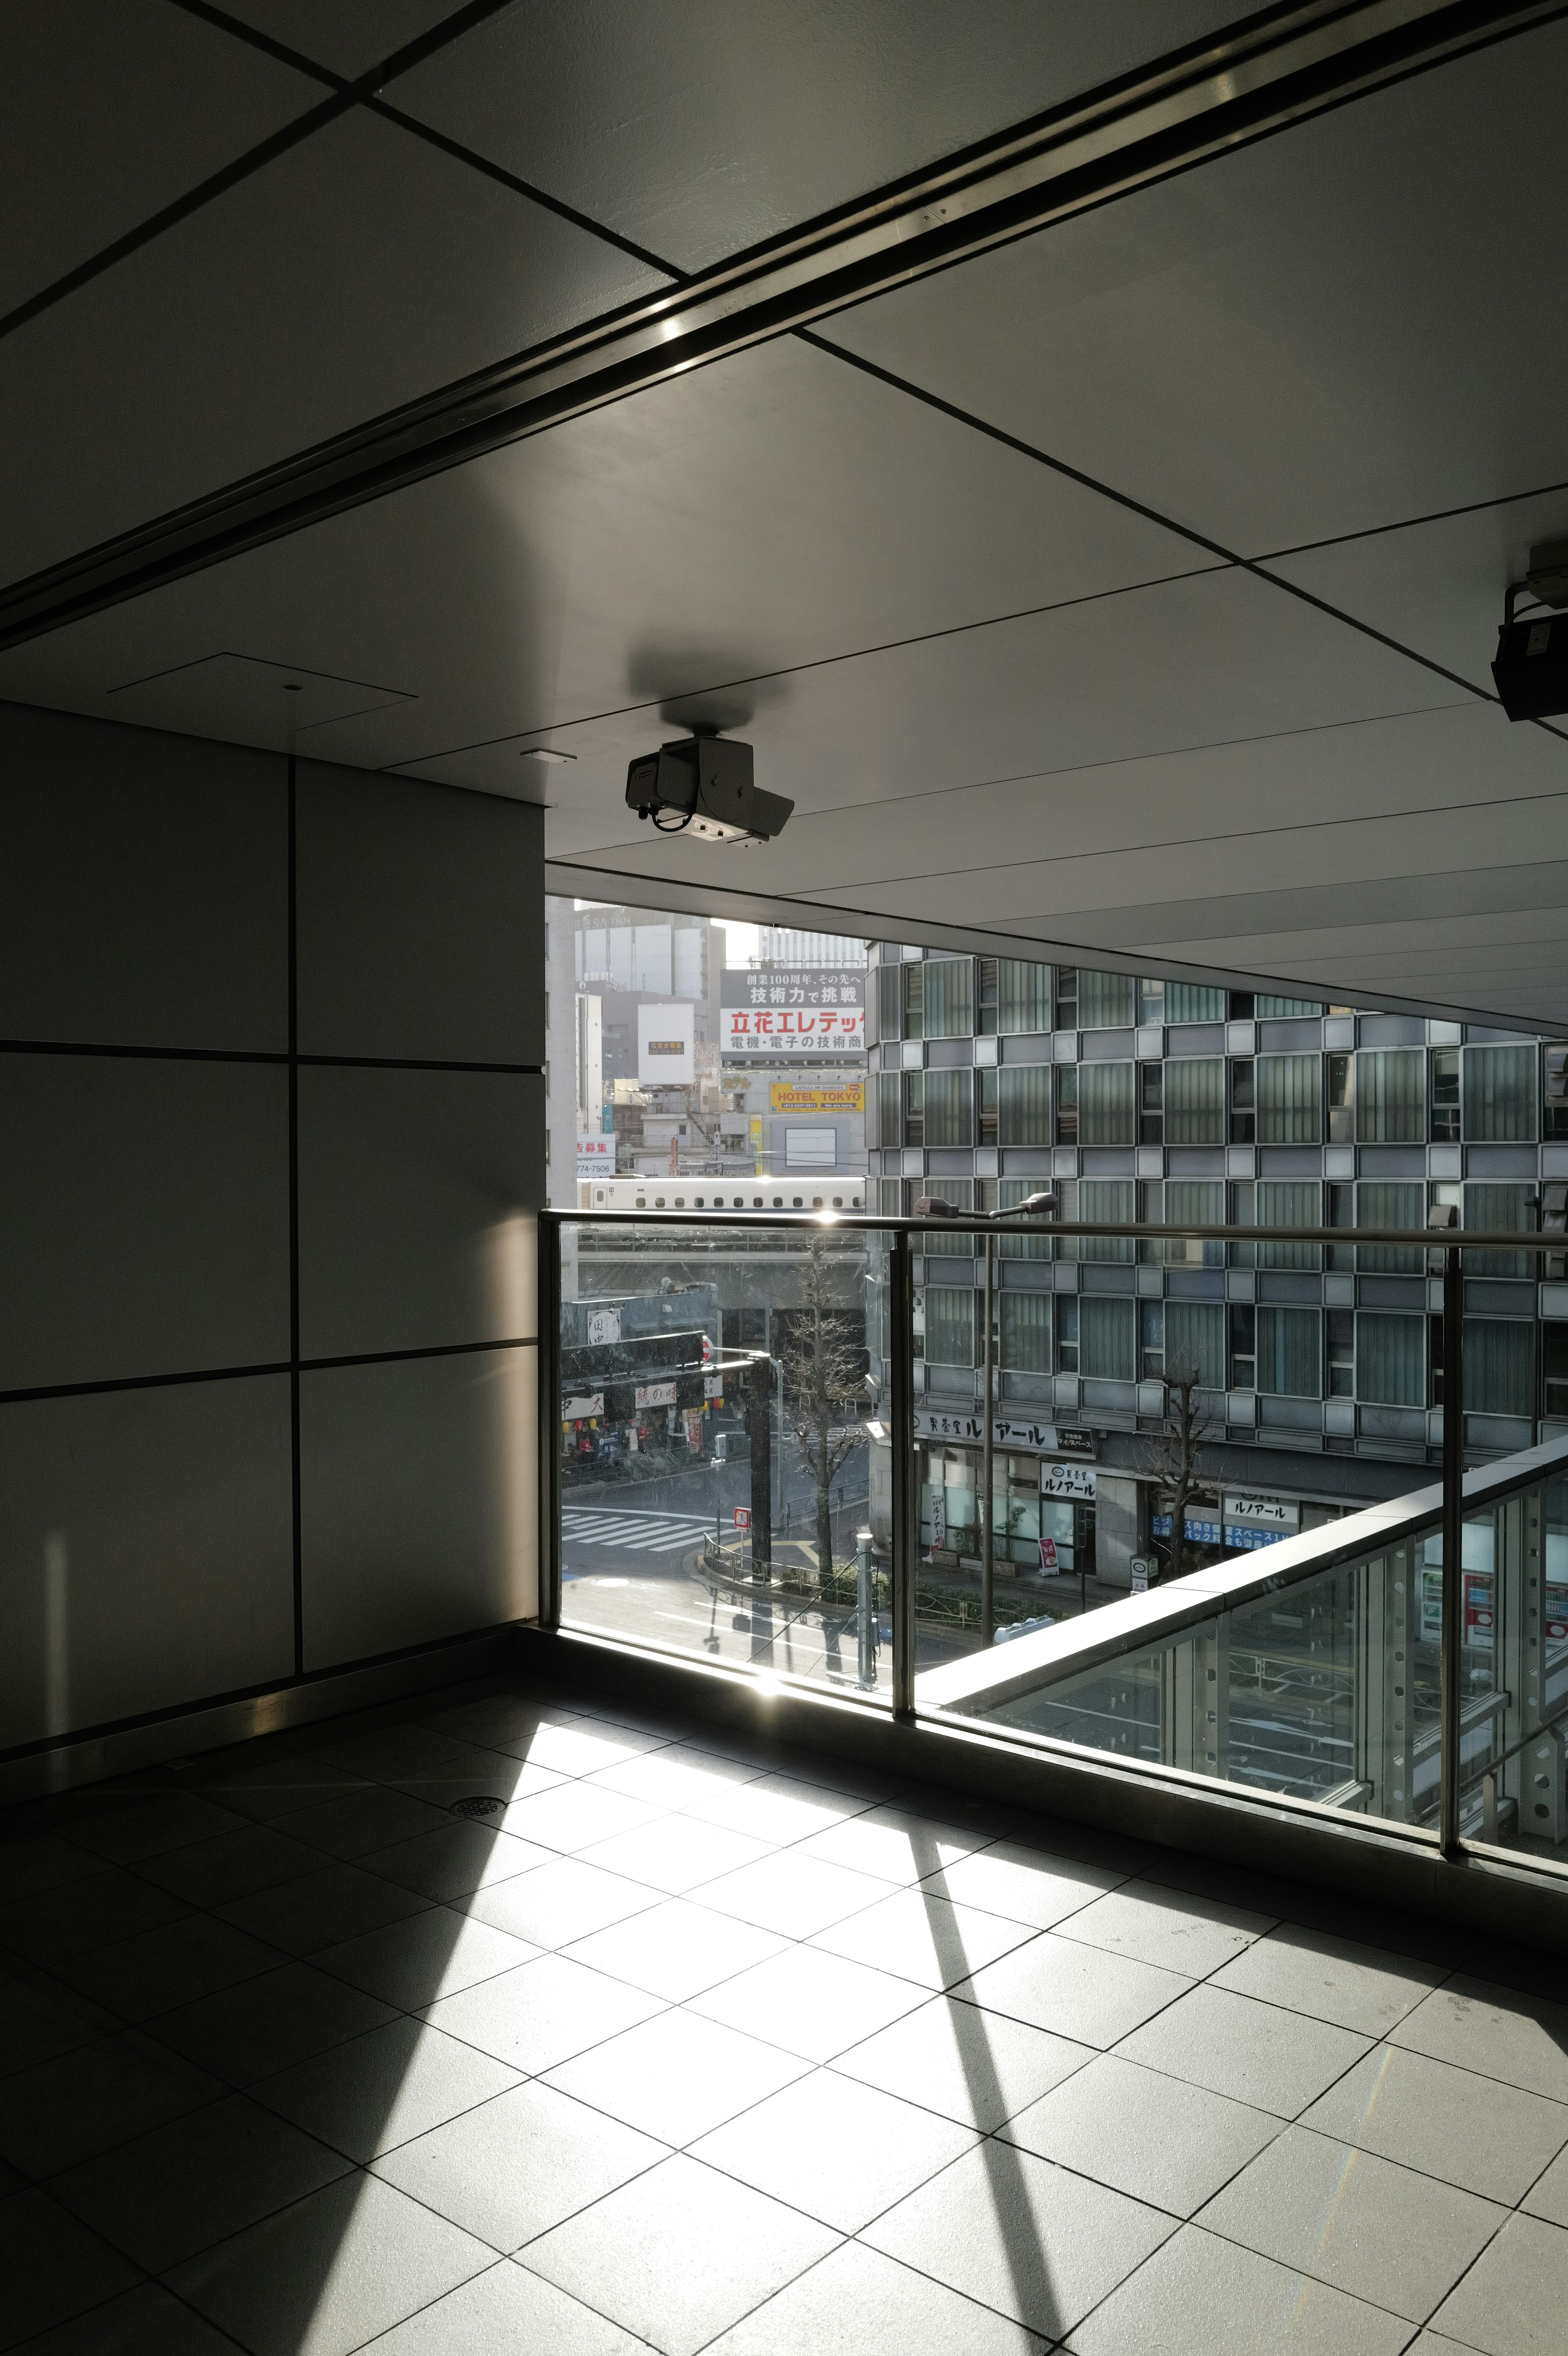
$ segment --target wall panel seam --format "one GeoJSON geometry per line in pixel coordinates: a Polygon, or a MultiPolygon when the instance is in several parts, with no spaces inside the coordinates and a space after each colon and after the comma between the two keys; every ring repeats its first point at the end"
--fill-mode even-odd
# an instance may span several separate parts
{"type": "Polygon", "coordinates": [[[135,1044],[10,1038],[0,1040],[0,1054],[68,1056],[126,1060],[182,1061],[262,1066],[442,1072],[542,1077],[544,1065],[444,1059],[403,1058],[302,1053],[292,1056],[287,1050],[166,1046],[135,1044]]]}
{"type": "Polygon", "coordinates": [[[94,1381],[0,1390],[0,1408],[50,1399],[96,1396],[292,1374],[296,1369],[304,1373],[387,1364],[399,1364],[538,1346],[538,1335],[527,1334],[379,1352],[354,1353],[244,1364],[230,1366],[179,1370],[162,1374],[103,1378],[94,1381]]]}

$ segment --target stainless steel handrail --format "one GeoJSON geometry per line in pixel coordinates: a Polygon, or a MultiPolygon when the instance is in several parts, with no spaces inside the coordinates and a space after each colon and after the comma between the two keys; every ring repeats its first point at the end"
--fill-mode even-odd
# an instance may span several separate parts
{"type": "MultiPolygon", "coordinates": [[[[551,1206],[539,1213],[542,1306],[559,1301],[560,1232],[563,1226],[660,1235],[699,1228],[754,1236],[772,1231],[887,1236],[889,1242],[893,1429],[913,1432],[913,1245],[925,1234],[1020,1235],[1042,1237],[1398,1248],[1423,1255],[1420,1272],[1443,1277],[1445,1400],[1461,1403],[1465,1254],[1483,1251],[1541,1255],[1568,1254],[1568,1235],[1534,1229],[1333,1227],[1068,1221],[975,1212],[924,1217],[865,1211],[703,1207],[588,1210],[551,1206]]],[[[892,1503],[893,1700],[898,1715],[916,1711],[913,1556],[916,1507],[913,1449],[895,1451],[892,1503]]],[[[1459,1856],[1462,1580],[1445,1576],[1442,1590],[1440,1847],[1446,1856],[1459,1856]]],[[[1443,1416],[1443,1479],[1421,1526],[1442,1524],[1445,1564],[1460,1563],[1466,1505],[1495,1502],[1493,1480],[1463,1474],[1463,1407],[1443,1416]]],[[[552,1563],[542,1567],[542,1617],[559,1625],[559,1467],[548,1477],[550,1490],[541,1524],[553,1520],[552,1563]]],[[[558,1455],[553,1416],[560,1338],[556,1309],[541,1372],[540,1426],[542,1452],[558,1455]]],[[[1365,1552],[1377,1535],[1345,1532],[1325,1556],[1313,1547],[1311,1569],[1324,1569],[1341,1553],[1365,1552]]],[[[1555,1451],[1536,1451],[1552,1462],[1536,1464],[1497,1490],[1498,1498],[1556,1472],[1555,1451]]],[[[1253,1575],[1264,1591],[1271,1580],[1283,1586],[1294,1567],[1288,1558],[1253,1575]]],[[[1190,1606],[1195,1622],[1215,1606],[1194,1593],[1190,1606]]]]}
{"type": "Polygon", "coordinates": [[[1029,1220],[977,1212],[949,1218],[839,1211],[589,1210],[549,1207],[538,1214],[543,1221],[593,1227],[717,1227],[747,1230],[773,1228],[902,1234],[961,1233],[1143,1240],[1256,1242],[1348,1247],[1396,1247],[1429,1252],[1494,1250],[1568,1253],[1568,1234],[1539,1231],[1450,1228],[1318,1227],[1029,1220]]]}

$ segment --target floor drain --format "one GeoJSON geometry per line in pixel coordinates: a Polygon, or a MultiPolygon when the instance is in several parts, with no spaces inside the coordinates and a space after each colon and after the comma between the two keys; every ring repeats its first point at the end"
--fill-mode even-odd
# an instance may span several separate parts
{"type": "Polygon", "coordinates": [[[467,1819],[484,1819],[501,1812],[505,1804],[501,1799],[488,1795],[476,1795],[460,1798],[452,1804],[451,1812],[456,1815],[467,1819]]]}

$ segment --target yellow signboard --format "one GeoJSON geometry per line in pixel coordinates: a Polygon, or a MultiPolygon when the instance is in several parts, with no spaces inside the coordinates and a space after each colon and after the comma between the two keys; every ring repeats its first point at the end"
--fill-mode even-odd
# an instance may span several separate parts
{"type": "Polygon", "coordinates": [[[858,1115],[864,1113],[864,1082],[858,1080],[818,1086],[780,1081],[771,1082],[769,1088],[770,1111],[777,1114],[858,1115]]]}

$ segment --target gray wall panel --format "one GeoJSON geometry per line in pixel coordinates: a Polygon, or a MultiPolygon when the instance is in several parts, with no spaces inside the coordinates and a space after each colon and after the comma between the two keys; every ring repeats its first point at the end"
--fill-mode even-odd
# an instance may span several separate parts
{"type": "Polygon", "coordinates": [[[306,1667],[312,1670],[534,1614],[537,1611],[537,1351],[528,1347],[306,1373],[301,1379],[301,1481],[306,1667]]]}
{"type": "Polygon", "coordinates": [[[278,756],[11,704],[0,704],[0,1038],[282,1052],[286,1046],[286,765],[278,756]]]}
{"type": "Polygon", "coordinates": [[[294,1666],[289,1380],[278,1376],[0,1406],[0,1604],[6,1636],[0,1649],[0,1746],[20,1743],[285,1677],[294,1666]]]}
{"type": "Polygon", "coordinates": [[[302,760],[298,766],[297,839],[299,1043],[303,1054],[540,1065],[543,1062],[542,944],[542,812],[529,804],[302,760]]]}
{"type": "Polygon", "coordinates": [[[0,1390],[40,1387],[279,1361],[289,1355],[287,1079],[281,1066],[92,1056],[0,1054],[0,1390]]]}
{"type": "Polygon", "coordinates": [[[533,1217],[543,1190],[544,1082],[535,1076],[306,1066],[299,1074],[301,1348],[305,1357],[358,1355],[532,1336],[536,1329],[536,1241],[533,1217]]]}

